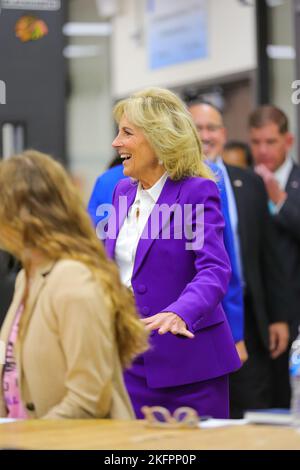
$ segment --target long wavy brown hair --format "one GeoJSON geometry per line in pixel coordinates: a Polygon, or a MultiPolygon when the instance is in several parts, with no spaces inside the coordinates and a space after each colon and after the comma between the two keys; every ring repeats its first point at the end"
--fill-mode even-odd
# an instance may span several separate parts
{"type": "Polygon", "coordinates": [[[32,150],[28,150],[0,163],[0,241],[4,248],[21,260],[26,272],[28,268],[24,252],[28,249],[37,250],[50,260],[71,259],[80,261],[89,267],[105,294],[108,305],[114,318],[115,329],[120,358],[123,367],[128,366],[136,355],[147,349],[147,334],[137,314],[133,296],[127,288],[122,285],[116,265],[107,258],[103,245],[98,239],[89,217],[75,187],[61,164],[45,154],[32,150]]]}

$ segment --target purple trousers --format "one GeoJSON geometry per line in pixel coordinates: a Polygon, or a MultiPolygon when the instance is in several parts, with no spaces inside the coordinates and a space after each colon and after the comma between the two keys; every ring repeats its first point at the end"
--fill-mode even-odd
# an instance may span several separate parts
{"type": "Polygon", "coordinates": [[[229,396],[228,375],[226,375],[208,380],[174,387],[154,388],[150,388],[147,384],[143,362],[140,357],[137,363],[136,361],[133,367],[125,372],[124,377],[127,389],[137,418],[142,420],[144,417],[140,407],[145,406],[162,406],[168,409],[172,414],[177,407],[188,406],[194,408],[197,412],[199,416],[210,416],[214,418],[224,419],[229,417],[229,396]]]}

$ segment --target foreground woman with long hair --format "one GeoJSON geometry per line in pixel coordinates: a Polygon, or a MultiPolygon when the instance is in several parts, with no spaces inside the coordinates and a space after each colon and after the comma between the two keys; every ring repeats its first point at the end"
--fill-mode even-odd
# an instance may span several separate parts
{"type": "Polygon", "coordinates": [[[68,176],[60,164],[46,155],[30,150],[0,163],[0,246],[21,260],[23,267],[17,278],[14,297],[1,331],[0,340],[5,343],[4,365],[0,367],[0,416],[19,418],[131,418],[133,414],[128,396],[123,384],[122,367],[128,366],[136,355],[146,349],[147,343],[144,328],[137,316],[132,296],[121,283],[115,264],[107,259],[103,247],[98,241],[82,203],[68,176]]]}

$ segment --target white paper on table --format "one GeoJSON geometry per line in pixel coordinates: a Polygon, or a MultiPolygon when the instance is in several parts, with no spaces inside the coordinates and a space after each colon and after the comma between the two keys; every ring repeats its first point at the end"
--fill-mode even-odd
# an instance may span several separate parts
{"type": "Polygon", "coordinates": [[[16,419],[10,418],[0,418],[0,424],[3,424],[17,421],[16,419]]]}
{"type": "Polygon", "coordinates": [[[218,428],[218,427],[235,426],[245,425],[248,424],[248,420],[244,419],[214,419],[212,418],[205,421],[203,421],[199,423],[199,427],[203,429],[218,428]]]}

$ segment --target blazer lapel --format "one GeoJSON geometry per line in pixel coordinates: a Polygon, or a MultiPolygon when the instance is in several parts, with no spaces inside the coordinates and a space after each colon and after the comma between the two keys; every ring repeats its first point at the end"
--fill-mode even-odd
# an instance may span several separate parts
{"type": "Polygon", "coordinates": [[[153,215],[153,211],[158,209],[163,204],[170,208],[178,199],[178,195],[183,181],[173,181],[168,177],[159,198],[156,204],[156,209],[154,208],[150,215],[142,234],[138,244],[136,253],[132,278],[136,275],[146,255],[154,242],[159,236],[165,226],[169,223],[173,213],[171,214],[169,210],[169,216],[165,219],[161,225],[158,222],[160,218],[156,217],[157,223],[153,224],[153,217],[151,220],[151,215],[153,215]]]}
{"type": "Polygon", "coordinates": [[[297,176],[297,168],[294,164],[292,170],[293,171],[291,171],[285,188],[288,194],[289,194],[295,190],[295,189],[298,190],[300,186],[300,182],[298,177],[297,176]]]}
{"type": "Polygon", "coordinates": [[[114,258],[116,243],[117,238],[124,221],[128,214],[129,210],[133,203],[136,196],[138,185],[134,181],[125,192],[120,192],[118,197],[115,203],[115,211],[110,217],[108,221],[108,226],[107,237],[105,241],[105,247],[107,254],[110,258],[114,258]]]}
{"type": "Polygon", "coordinates": [[[24,311],[21,317],[19,327],[18,334],[18,338],[21,340],[27,328],[31,318],[37,301],[40,293],[46,282],[47,275],[48,275],[54,266],[54,262],[52,262],[38,269],[31,284],[29,288],[29,292],[24,311]]]}

